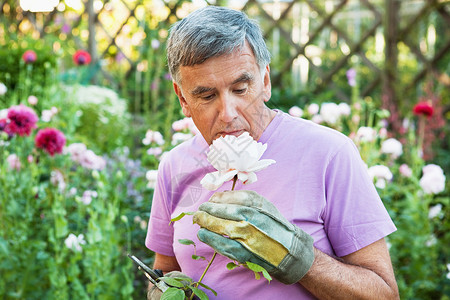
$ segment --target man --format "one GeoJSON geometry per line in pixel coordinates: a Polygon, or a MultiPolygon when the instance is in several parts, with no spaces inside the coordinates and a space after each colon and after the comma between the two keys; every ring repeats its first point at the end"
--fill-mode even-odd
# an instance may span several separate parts
{"type": "Polygon", "coordinates": [[[160,164],[146,242],[146,246],[155,253],[154,267],[168,273],[177,269],[195,280],[199,279],[215,249],[218,254],[202,282],[216,290],[218,294],[214,299],[270,299],[281,296],[291,299],[399,299],[398,290],[384,237],[393,232],[395,228],[379,198],[356,148],[347,137],[331,129],[268,108],[265,104],[271,97],[270,57],[258,26],[241,12],[229,9],[209,6],[192,13],[172,28],[167,47],[168,64],[183,113],[193,119],[201,134],[173,149],[160,164]],[[215,139],[228,135],[238,136],[245,132],[268,147],[262,158],[274,159],[277,163],[258,173],[258,181],[245,187],[238,183],[232,192],[230,181],[217,190],[229,192],[215,194],[202,188],[199,183],[202,178],[214,169],[206,160],[206,151],[215,139]],[[256,228],[259,223],[262,240],[253,238],[247,243],[221,231],[230,220],[256,222],[247,228],[256,228]],[[247,259],[260,261],[274,277],[274,281],[255,280],[252,272],[245,268],[227,269],[230,258],[245,263],[247,259]],[[182,212],[197,211],[202,204],[195,216],[196,225],[189,216],[169,225],[171,219],[182,212]],[[189,239],[195,241],[196,247],[179,244],[178,239],[189,239]],[[193,254],[206,257],[206,261],[192,259],[193,254]],[[278,245],[275,251],[267,251],[271,244],[278,245]]]}

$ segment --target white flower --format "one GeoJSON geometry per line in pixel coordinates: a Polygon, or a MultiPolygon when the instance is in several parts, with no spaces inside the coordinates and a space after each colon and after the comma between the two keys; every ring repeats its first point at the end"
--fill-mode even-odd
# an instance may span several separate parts
{"type": "Polygon", "coordinates": [[[422,178],[420,179],[419,183],[421,187],[426,194],[437,194],[445,190],[445,182],[446,178],[441,167],[437,165],[433,164],[428,165],[424,166],[422,170],[423,174],[422,178]]]}
{"type": "Polygon", "coordinates": [[[376,180],[375,185],[377,187],[381,189],[383,189],[386,187],[386,183],[393,179],[393,175],[389,168],[385,166],[381,165],[376,165],[371,167],[368,170],[369,176],[370,176],[372,180],[376,180]]]}
{"type": "Polygon", "coordinates": [[[319,111],[319,105],[315,103],[313,103],[309,105],[307,109],[309,114],[312,115],[316,115],[319,111]]]}
{"type": "Polygon", "coordinates": [[[358,141],[365,142],[370,142],[374,140],[376,136],[376,132],[373,128],[369,127],[365,127],[363,126],[358,129],[355,139],[358,141]]]}
{"type": "Polygon", "coordinates": [[[8,109],[1,109],[0,112],[0,119],[6,119],[8,114],[8,109]]]}
{"type": "Polygon", "coordinates": [[[151,42],[151,46],[154,50],[155,49],[159,48],[160,44],[159,40],[155,39],[152,39],[151,42]]]}
{"type": "Polygon", "coordinates": [[[106,166],[106,161],[101,157],[97,155],[91,150],[87,150],[82,153],[82,154],[79,160],[80,165],[88,169],[95,170],[101,170],[105,168],[106,166]]]}
{"type": "Polygon", "coordinates": [[[97,198],[98,194],[96,191],[90,190],[86,190],[85,192],[84,190],[81,200],[84,203],[82,204],[88,205],[92,202],[92,198],[97,198]]]}
{"type": "Polygon", "coordinates": [[[193,134],[189,133],[188,133],[177,132],[173,134],[171,143],[172,145],[176,145],[185,141],[193,137],[193,134]]]}
{"type": "Polygon", "coordinates": [[[381,148],[381,152],[384,153],[389,154],[393,157],[391,158],[397,158],[403,153],[402,148],[402,144],[397,140],[393,138],[390,138],[382,142],[381,148]]]}
{"type": "Polygon", "coordinates": [[[154,142],[155,143],[159,145],[163,145],[165,141],[161,133],[157,131],[147,130],[145,137],[142,141],[144,145],[149,145],[154,142]]]}
{"type": "Polygon", "coordinates": [[[256,172],[261,170],[276,162],[271,159],[260,159],[267,147],[267,144],[258,143],[250,136],[248,132],[245,132],[238,137],[230,135],[216,139],[209,148],[207,159],[217,171],[206,174],[201,181],[202,186],[210,190],[216,190],[225,182],[230,180],[235,176],[245,184],[251,184],[257,180],[256,172]]]}
{"type": "Polygon", "coordinates": [[[319,124],[323,122],[323,119],[321,115],[314,115],[311,119],[312,122],[319,124]]]}
{"type": "Polygon", "coordinates": [[[448,280],[449,278],[450,280],[450,262],[448,265],[447,263],[447,268],[449,272],[448,272],[446,276],[448,280]]]}
{"type": "Polygon", "coordinates": [[[7,89],[6,85],[0,82],[0,96],[6,94],[7,90],[7,89]]]}
{"type": "Polygon", "coordinates": [[[49,110],[43,110],[41,116],[41,120],[44,122],[50,122],[53,115],[53,113],[49,110]]]}
{"type": "Polygon", "coordinates": [[[64,176],[61,171],[57,170],[53,170],[55,171],[51,171],[51,173],[50,182],[54,185],[58,187],[59,191],[64,191],[66,187],[66,183],[64,179],[64,176]]]}
{"type": "Polygon", "coordinates": [[[322,103],[320,111],[320,114],[325,122],[331,124],[335,124],[338,120],[340,117],[340,112],[339,108],[337,104],[332,102],[328,102],[330,103],[322,103]]]}
{"type": "Polygon", "coordinates": [[[431,219],[432,219],[438,216],[440,213],[442,209],[442,203],[441,205],[440,203],[430,208],[429,211],[428,218],[431,219]]]}
{"type": "Polygon", "coordinates": [[[145,152],[149,155],[158,156],[162,154],[162,148],[160,147],[152,147],[150,148],[145,152]]]}
{"type": "Polygon", "coordinates": [[[150,170],[146,172],[146,178],[148,181],[147,187],[151,189],[154,189],[156,186],[157,179],[157,175],[158,171],[156,170],[150,170]]]}
{"type": "Polygon", "coordinates": [[[70,154],[71,155],[71,159],[76,162],[80,162],[81,158],[83,154],[87,149],[86,145],[82,143],[74,143],[72,144],[71,144],[64,149],[64,153],[66,154],[70,154]]]}
{"type": "Polygon", "coordinates": [[[343,102],[338,105],[339,112],[341,116],[349,116],[351,112],[351,108],[350,107],[347,103],[343,102]]]}
{"type": "Polygon", "coordinates": [[[82,252],[82,248],[81,245],[85,245],[86,243],[86,241],[84,239],[84,235],[82,234],[78,235],[78,237],[72,233],[65,239],[65,243],[66,247],[76,252],[82,252]]]}
{"type": "Polygon", "coordinates": [[[296,117],[302,117],[303,113],[303,110],[297,106],[294,106],[290,108],[289,111],[288,111],[291,116],[296,117]]]}

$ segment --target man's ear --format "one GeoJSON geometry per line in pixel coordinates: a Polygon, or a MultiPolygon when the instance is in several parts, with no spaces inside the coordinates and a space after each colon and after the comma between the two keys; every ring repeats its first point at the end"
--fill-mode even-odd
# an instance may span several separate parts
{"type": "Polygon", "coordinates": [[[270,73],[270,69],[269,65],[267,65],[264,74],[263,82],[264,88],[264,102],[268,102],[270,100],[271,96],[271,86],[270,73]]]}
{"type": "Polygon", "coordinates": [[[181,88],[177,83],[173,82],[173,86],[174,90],[177,95],[179,99],[180,104],[182,109],[183,114],[187,117],[191,117],[191,115],[188,104],[187,104],[186,100],[183,96],[182,93],[181,88]]]}

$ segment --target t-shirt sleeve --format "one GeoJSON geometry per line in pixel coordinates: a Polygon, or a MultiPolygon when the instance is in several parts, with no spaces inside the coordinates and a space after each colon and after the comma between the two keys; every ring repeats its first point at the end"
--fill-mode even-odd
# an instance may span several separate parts
{"type": "Polygon", "coordinates": [[[165,163],[161,162],[159,166],[156,186],[154,192],[149,221],[147,235],[146,234],[145,244],[147,248],[157,253],[168,256],[174,256],[173,245],[173,223],[170,222],[171,216],[168,189],[166,186],[167,181],[164,179],[168,177],[167,167],[165,163]]]}
{"type": "Polygon", "coordinates": [[[325,228],[332,246],[337,256],[344,256],[354,252],[388,235],[396,230],[396,228],[382,202],[368,174],[366,165],[364,164],[356,147],[352,141],[348,139],[346,143],[339,149],[334,156],[330,158],[326,173],[326,198],[327,200],[324,219],[325,223],[325,228]]]}

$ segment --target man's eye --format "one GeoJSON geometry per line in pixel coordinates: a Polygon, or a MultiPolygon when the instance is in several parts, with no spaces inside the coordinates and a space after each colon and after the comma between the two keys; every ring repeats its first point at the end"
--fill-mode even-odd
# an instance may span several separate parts
{"type": "Polygon", "coordinates": [[[214,94],[209,94],[211,95],[202,96],[201,98],[204,100],[212,100],[214,98],[214,94]]]}
{"type": "Polygon", "coordinates": [[[245,88],[243,89],[237,89],[233,91],[237,94],[243,94],[248,90],[245,88]]]}

